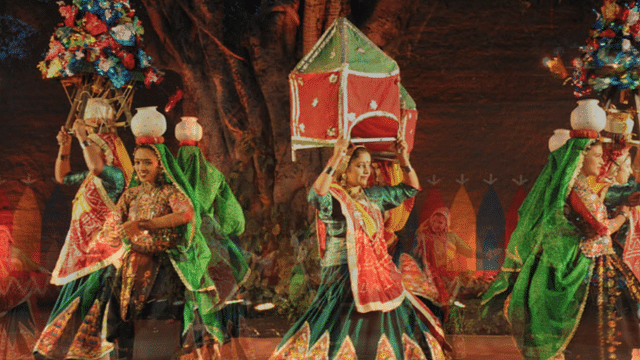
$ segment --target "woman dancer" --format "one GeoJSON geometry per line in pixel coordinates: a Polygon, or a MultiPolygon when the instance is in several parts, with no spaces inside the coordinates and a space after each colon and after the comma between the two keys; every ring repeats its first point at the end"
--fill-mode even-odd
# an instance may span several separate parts
{"type": "Polygon", "coordinates": [[[318,177],[309,193],[309,201],[318,211],[318,237],[321,251],[322,281],[316,297],[308,310],[287,333],[271,359],[303,359],[310,355],[333,359],[351,358],[356,359],[392,358],[403,359],[445,359],[440,343],[443,335],[440,325],[428,308],[403,288],[401,275],[387,251],[383,235],[384,227],[382,212],[397,206],[407,199],[417,194],[420,188],[418,178],[409,163],[406,144],[402,139],[397,142],[397,158],[404,171],[404,182],[396,186],[366,188],[371,171],[371,154],[363,147],[352,147],[347,151],[349,139],[339,139],[335,146],[333,155],[324,171],[318,177]]]}
{"type": "Polygon", "coordinates": [[[177,164],[165,146],[161,144],[141,144],[134,151],[134,173],[131,183],[122,196],[113,215],[108,219],[100,239],[115,246],[124,243],[126,250],[116,278],[107,321],[107,340],[118,338],[118,358],[168,358],[181,352],[190,352],[188,348],[180,350],[180,342],[183,347],[193,346],[194,339],[179,338],[193,330],[194,316],[203,317],[196,322],[209,334],[221,333],[212,308],[218,301],[215,286],[206,273],[206,266],[210,253],[199,231],[200,224],[197,207],[192,200],[192,191],[177,164]],[[164,329],[155,336],[162,336],[170,342],[157,347],[135,347],[135,337],[148,327],[154,327],[154,321],[164,329]]]}
{"type": "Polygon", "coordinates": [[[52,275],[51,283],[63,286],[49,319],[33,350],[37,354],[53,359],[94,359],[107,358],[113,346],[104,339],[101,323],[111,291],[111,282],[123,250],[96,241],[96,237],[125,187],[132,170],[130,159],[115,129],[115,111],[107,100],[99,98],[88,99],[83,119],[76,120],[71,130],[81,145],[83,155],[88,171],[71,172],[70,159],[72,136],[62,127],[58,134],[59,152],[55,165],[55,177],[57,182],[69,185],[80,185],[73,202],[72,219],[66,239],[52,275]]]}
{"type": "Polygon", "coordinates": [[[589,187],[587,177],[598,175],[602,163],[602,145],[592,139],[598,137],[595,131],[574,131],[575,137],[549,155],[548,163],[519,211],[520,219],[510,241],[502,271],[483,299],[489,310],[499,311],[502,305],[513,327],[514,336],[526,359],[631,359],[640,345],[640,322],[637,313],[640,296],[640,285],[628,268],[614,252],[610,235],[629,219],[628,206],[620,206],[617,213],[610,219],[600,197],[589,187]]]}

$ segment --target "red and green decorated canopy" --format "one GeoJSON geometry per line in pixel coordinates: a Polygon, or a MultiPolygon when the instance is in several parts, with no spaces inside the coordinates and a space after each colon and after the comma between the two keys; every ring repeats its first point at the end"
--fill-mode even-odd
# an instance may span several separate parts
{"type": "Polygon", "coordinates": [[[386,54],[345,18],[338,18],[327,30],[313,48],[296,66],[289,76],[291,103],[291,131],[292,153],[295,160],[295,151],[299,149],[332,146],[340,136],[350,135],[354,143],[364,143],[373,153],[385,153],[399,134],[408,142],[409,150],[413,149],[413,144],[417,115],[415,103],[400,83],[399,68],[396,62],[386,54]]]}

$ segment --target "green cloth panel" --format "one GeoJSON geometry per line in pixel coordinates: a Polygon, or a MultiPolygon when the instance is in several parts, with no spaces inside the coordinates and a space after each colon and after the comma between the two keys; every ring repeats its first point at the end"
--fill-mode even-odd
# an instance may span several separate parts
{"type": "Polygon", "coordinates": [[[235,197],[225,179],[224,174],[205,159],[200,149],[196,146],[183,146],[178,150],[177,161],[194,190],[201,207],[201,211],[218,219],[222,233],[226,235],[239,235],[244,231],[245,223],[245,217],[241,206],[235,197]]]}
{"type": "Polygon", "coordinates": [[[105,289],[105,283],[107,278],[113,276],[115,269],[112,265],[96,271],[90,274],[63,285],[49,318],[47,324],[51,323],[59,314],[66,310],[69,306],[76,298],[80,298],[80,304],[79,308],[80,314],[80,318],[83,319],[95,301],[97,297],[105,291],[109,291],[112,289],[105,289]]]}
{"type": "Polygon", "coordinates": [[[227,262],[233,273],[235,281],[239,283],[245,279],[249,266],[239,248],[229,239],[228,235],[239,235],[244,231],[245,219],[242,208],[225,180],[223,173],[206,160],[199,147],[195,146],[181,146],[176,159],[193,189],[201,208],[203,221],[211,224],[212,228],[210,233],[204,234],[208,242],[215,240],[225,249],[220,252],[226,256],[212,258],[212,262],[223,260],[227,262]]]}
{"type": "Polygon", "coordinates": [[[484,315],[493,316],[502,309],[507,297],[511,295],[508,310],[508,316],[513,328],[514,336],[526,359],[547,359],[564,349],[579,321],[580,312],[586,300],[587,280],[593,268],[593,261],[580,253],[580,233],[564,216],[565,202],[574,178],[579,170],[585,149],[591,143],[591,139],[574,138],[549,155],[548,162],[519,210],[519,221],[508,245],[506,257],[501,272],[483,297],[484,315]]]}
{"type": "Polygon", "coordinates": [[[349,336],[358,352],[364,347],[371,351],[375,351],[380,335],[385,334],[388,338],[397,358],[403,360],[402,341],[402,335],[406,334],[419,343],[424,343],[425,339],[416,339],[416,336],[424,336],[424,332],[429,332],[427,327],[417,316],[412,304],[407,299],[397,308],[388,312],[373,312],[364,314],[358,313],[352,298],[348,265],[344,264],[339,266],[325,267],[321,270],[322,281],[315,299],[307,311],[291,328],[283,338],[278,348],[286,344],[289,339],[308,322],[310,326],[310,347],[319,340],[325,331],[329,331],[330,339],[329,359],[333,359],[344,340],[349,336]],[[374,333],[366,331],[373,329],[374,333]]]}
{"type": "Polygon", "coordinates": [[[325,33],[320,41],[315,44],[318,48],[316,52],[310,52],[298,64],[295,71],[299,71],[303,73],[319,73],[339,70],[348,63],[350,70],[368,73],[379,73],[386,74],[399,70],[396,62],[379,48],[356,27],[345,18],[338,18],[325,33]]]}

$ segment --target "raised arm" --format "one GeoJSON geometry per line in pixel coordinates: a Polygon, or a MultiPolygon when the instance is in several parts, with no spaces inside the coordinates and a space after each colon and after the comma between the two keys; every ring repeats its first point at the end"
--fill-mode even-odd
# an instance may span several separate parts
{"type": "Polygon", "coordinates": [[[81,146],[86,165],[91,173],[96,176],[101,173],[105,164],[102,151],[98,146],[91,141],[88,140],[88,134],[83,121],[79,119],[74,122],[73,127],[74,133],[81,146]]]}
{"type": "Polygon", "coordinates": [[[339,138],[334,147],[333,156],[328,161],[327,165],[323,171],[318,177],[314,183],[314,189],[317,194],[321,196],[326,195],[329,191],[330,186],[332,181],[332,177],[337,167],[342,159],[346,154],[347,149],[349,145],[350,140],[347,138],[339,138]]]}
{"type": "Polygon", "coordinates": [[[410,166],[408,151],[406,141],[403,139],[398,139],[395,146],[396,154],[399,164],[403,172],[403,183],[407,184],[415,189],[421,189],[419,181],[416,173],[414,169],[410,166]]]}
{"type": "Polygon", "coordinates": [[[61,184],[63,182],[64,178],[70,171],[70,157],[72,138],[65,130],[64,126],[62,126],[56,137],[59,145],[59,149],[55,164],[55,172],[54,174],[56,182],[61,184]]]}

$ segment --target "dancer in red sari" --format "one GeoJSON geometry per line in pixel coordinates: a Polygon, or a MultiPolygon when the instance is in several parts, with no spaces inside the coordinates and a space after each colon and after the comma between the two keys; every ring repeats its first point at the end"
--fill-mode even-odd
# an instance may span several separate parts
{"type": "Polygon", "coordinates": [[[271,359],[304,359],[308,357],[328,359],[371,359],[378,358],[411,359],[445,359],[441,345],[443,334],[440,324],[424,304],[404,288],[401,274],[388,254],[384,237],[383,211],[396,207],[405,200],[417,194],[420,188],[418,178],[409,163],[405,141],[399,140],[397,144],[397,158],[404,171],[404,182],[396,186],[366,188],[371,171],[371,156],[365,148],[357,147],[347,150],[349,139],[339,139],[334,148],[334,153],[323,173],[319,175],[309,194],[309,201],[318,211],[318,237],[321,256],[322,281],[316,297],[308,310],[287,333],[271,359]]]}
{"type": "Polygon", "coordinates": [[[56,181],[68,185],[80,185],[72,204],[72,219],[66,239],[52,275],[51,283],[63,286],[46,326],[34,348],[34,352],[52,359],[98,359],[107,357],[112,348],[102,333],[102,322],[111,289],[109,284],[122,255],[122,249],[96,241],[96,235],[101,230],[107,216],[114,208],[132,171],[132,164],[120,139],[116,134],[114,125],[115,111],[105,99],[88,99],[84,120],[75,120],[72,130],[80,145],[88,170],[72,173],[69,161],[70,157],[72,136],[63,127],[56,136],[60,147],[55,166],[56,181]]]}

